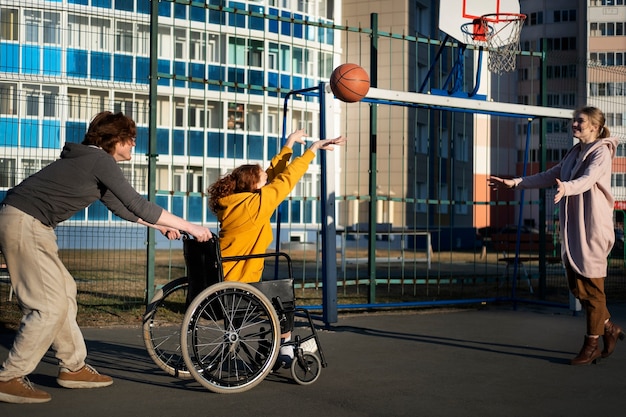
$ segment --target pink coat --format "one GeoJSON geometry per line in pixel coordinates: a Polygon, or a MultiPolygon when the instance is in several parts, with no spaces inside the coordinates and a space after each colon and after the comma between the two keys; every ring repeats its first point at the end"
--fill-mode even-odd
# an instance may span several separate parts
{"type": "Polygon", "coordinates": [[[556,179],[561,179],[566,194],[559,203],[559,216],[561,228],[562,256],[563,261],[569,263],[576,272],[588,278],[599,278],[607,276],[607,259],[615,239],[613,219],[614,199],[611,193],[611,179],[612,161],[619,141],[614,137],[597,140],[588,146],[581,156],[581,143],[574,145],[559,164],[541,173],[521,178],[514,179],[518,188],[544,188],[556,185],[556,179]]]}

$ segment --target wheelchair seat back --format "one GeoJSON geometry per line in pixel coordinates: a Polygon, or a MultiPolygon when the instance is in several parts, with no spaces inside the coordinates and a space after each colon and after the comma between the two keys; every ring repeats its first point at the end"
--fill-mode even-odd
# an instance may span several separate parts
{"type": "Polygon", "coordinates": [[[215,235],[206,242],[198,242],[197,240],[190,238],[183,239],[183,252],[187,270],[187,275],[189,282],[186,303],[187,307],[195,297],[206,288],[223,280],[223,273],[220,260],[218,239],[215,235]]]}

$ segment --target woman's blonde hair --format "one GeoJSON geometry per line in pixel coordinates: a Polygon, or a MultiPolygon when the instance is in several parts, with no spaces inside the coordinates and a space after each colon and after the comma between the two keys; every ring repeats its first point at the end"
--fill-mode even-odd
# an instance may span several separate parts
{"type": "Polygon", "coordinates": [[[587,116],[590,123],[594,126],[598,126],[598,138],[606,138],[610,136],[610,131],[605,125],[606,122],[604,113],[599,109],[595,107],[591,106],[586,106],[575,110],[573,114],[574,118],[579,114],[583,114],[587,116]]]}

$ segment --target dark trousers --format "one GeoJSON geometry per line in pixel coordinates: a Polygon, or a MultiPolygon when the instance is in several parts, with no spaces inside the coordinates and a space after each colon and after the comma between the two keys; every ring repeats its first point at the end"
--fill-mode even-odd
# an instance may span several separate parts
{"type": "Polygon", "coordinates": [[[604,290],[605,277],[597,278],[591,278],[585,277],[575,272],[570,265],[565,264],[566,274],[570,291],[580,302],[586,313],[587,335],[604,335],[604,323],[611,317],[606,305],[606,296],[604,290]]]}

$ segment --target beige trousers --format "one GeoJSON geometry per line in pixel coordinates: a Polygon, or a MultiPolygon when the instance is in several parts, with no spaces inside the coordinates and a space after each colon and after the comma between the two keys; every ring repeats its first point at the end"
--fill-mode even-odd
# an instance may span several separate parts
{"type": "Polygon", "coordinates": [[[13,378],[25,376],[32,373],[51,346],[60,365],[74,371],[84,366],[87,352],[83,336],[77,324],[76,283],[59,258],[56,234],[53,228],[44,225],[38,220],[11,206],[1,206],[0,211],[0,246],[5,257],[14,291],[23,313],[21,324],[10,351],[0,370],[0,381],[6,381],[13,378]]]}

